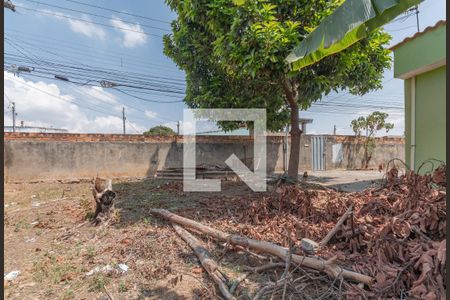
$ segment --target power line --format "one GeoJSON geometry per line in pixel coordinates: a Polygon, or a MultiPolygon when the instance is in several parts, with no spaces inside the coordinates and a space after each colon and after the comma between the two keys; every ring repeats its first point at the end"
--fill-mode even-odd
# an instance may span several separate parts
{"type": "MultiPolygon", "coordinates": [[[[172,74],[179,72],[175,65],[170,61],[170,65],[166,65],[149,62],[149,59],[143,59],[137,56],[130,55],[129,53],[116,53],[110,49],[106,52],[94,47],[90,47],[83,45],[74,45],[70,42],[52,38],[43,35],[33,34],[33,35],[17,30],[9,29],[6,35],[10,35],[9,31],[12,31],[11,35],[13,35],[14,40],[18,40],[33,47],[33,51],[36,46],[45,45],[46,51],[50,48],[62,52],[76,54],[82,56],[83,60],[95,58],[97,60],[102,60],[101,64],[104,65],[104,61],[111,62],[107,58],[117,59],[117,61],[126,59],[127,64],[142,68],[148,65],[153,69],[156,67],[172,74]],[[28,40],[26,42],[17,37],[21,35],[28,40]],[[89,56],[85,54],[89,52],[89,56]],[[128,61],[134,62],[132,64],[128,61]]],[[[174,79],[173,75],[171,78],[174,79]]]]}
{"type": "Polygon", "coordinates": [[[141,134],[141,132],[137,130],[133,124],[131,122],[127,121],[125,122],[132,127],[136,133],[141,134]]]}
{"type": "Polygon", "coordinates": [[[153,18],[148,17],[130,13],[125,12],[112,9],[94,5],[78,1],[72,0],[67,0],[65,1],[76,3],[82,5],[100,9],[117,13],[122,14],[123,14],[139,18],[146,19],[152,21],[168,24],[172,24],[169,22],[164,20],[153,18]]]}
{"type": "MultiPolygon", "coordinates": [[[[166,65],[158,64],[154,63],[150,63],[148,59],[143,59],[137,56],[130,55],[129,53],[115,53],[109,48],[107,52],[103,51],[99,51],[98,48],[81,45],[75,46],[72,42],[51,38],[47,36],[36,34],[30,34],[19,30],[9,29],[7,34],[9,34],[9,30],[13,32],[14,38],[16,40],[18,39],[17,35],[23,35],[28,41],[30,44],[30,40],[38,42],[37,44],[41,43],[45,40],[52,42],[45,42],[45,47],[49,47],[49,45],[59,46],[65,49],[64,52],[70,52],[70,50],[75,53],[81,53],[84,59],[91,58],[93,52],[97,52],[97,57],[105,58],[104,57],[118,58],[116,59],[125,58],[134,61],[140,65],[151,65],[153,69],[154,65],[155,66],[167,69],[168,70],[173,71],[176,69],[170,68],[166,65]],[[89,55],[85,55],[88,50],[89,55]]],[[[171,61],[168,61],[172,63],[171,65],[175,66],[171,61]]],[[[31,46],[35,47],[36,43],[31,46]]]]}
{"type": "Polygon", "coordinates": [[[138,33],[149,36],[163,37],[162,35],[136,30],[121,27],[102,23],[100,23],[79,18],[74,17],[61,14],[52,13],[40,10],[30,8],[22,6],[16,5],[16,7],[31,11],[33,11],[39,14],[41,14],[59,17],[78,21],[102,26],[121,30],[138,33]]]}
{"type": "MultiPolygon", "coordinates": [[[[138,79],[131,80],[129,75],[94,69],[84,68],[73,66],[55,64],[46,62],[41,60],[39,64],[41,66],[45,62],[45,66],[53,67],[53,71],[45,67],[45,72],[39,70],[39,66],[35,68],[34,72],[52,75],[63,72],[64,74],[68,74],[72,77],[83,81],[83,85],[86,80],[100,81],[100,79],[106,78],[110,81],[114,81],[117,86],[121,86],[141,90],[146,90],[161,93],[167,93],[171,94],[184,95],[184,90],[172,83],[154,79],[147,79],[147,81],[138,80],[138,79]]],[[[9,56],[5,55],[6,59],[9,56]]],[[[21,62],[16,59],[15,61],[21,62]]],[[[32,61],[36,63],[33,59],[32,61]]]]}
{"type": "Polygon", "coordinates": [[[135,95],[130,94],[118,88],[113,88],[113,89],[118,91],[131,97],[142,100],[147,102],[160,103],[178,103],[183,102],[183,100],[167,101],[160,101],[148,99],[140,97],[139,97],[135,95]]]}
{"type": "MultiPolygon", "coordinates": [[[[60,9],[79,13],[92,16],[109,20],[113,19],[112,18],[107,16],[95,14],[89,12],[73,9],[66,7],[55,5],[33,0],[24,0],[26,1],[34,3],[51,7],[60,9]]],[[[153,29],[156,29],[168,32],[170,32],[170,30],[168,29],[152,26],[149,25],[136,23],[119,19],[124,23],[130,24],[132,25],[136,25],[153,29]]]]}
{"type": "Polygon", "coordinates": [[[392,32],[402,31],[404,30],[416,27],[417,26],[409,26],[407,27],[394,29],[390,29],[387,31],[392,32]]]}
{"type": "MultiPolygon", "coordinates": [[[[185,88],[184,82],[172,79],[168,77],[143,74],[142,73],[128,72],[102,67],[96,67],[85,64],[81,64],[73,65],[52,61],[50,61],[40,58],[34,54],[33,56],[40,61],[38,62],[24,53],[18,50],[23,56],[23,58],[28,58],[33,62],[37,64],[44,63],[49,66],[68,68],[76,70],[87,71],[91,71],[104,74],[112,75],[116,75],[128,78],[133,78],[140,81],[143,79],[147,78],[157,82],[170,84],[179,86],[181,88],[185,88]]],[[[10,57],[12,58],[21,56],[5,52],[5,57],[10,57]]],[[[14,47],[14,49],[18,49],[14,47]]]]}
{"type": "Polygon", "coordinates": [[[35,87],[25,82],[19,81],[15,81],[31,88],[39,91],[53,97],[62,101],[76,104],[81,107],[94,111],[107,115],[121,118],[119,116],[111,114],[112,113],[102,111],[86,106],[80,104],[73,101],[67,100],[59,96],[48,92],[41,89],[35,87]]]}

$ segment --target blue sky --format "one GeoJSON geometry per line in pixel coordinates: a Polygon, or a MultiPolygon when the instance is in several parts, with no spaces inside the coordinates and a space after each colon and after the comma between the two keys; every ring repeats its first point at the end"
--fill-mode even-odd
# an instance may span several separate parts
{"type": "MultiPolygon", "coordinates": [[[[171,60],[163,54],[162,35],[170,31],[170,22],[177,16],[160,0],[144,1],[88,0],[42,1],[20,0],[12,2],[16,5],[16,13],[5,9],[5,69],[13,71],[12,64],[23,66],[35,66],[35,71],[14,76],[11,72],[4,72],[5,88],[5,125],[11,125],[12,116],[8,106],[12,100],[16,104],[18,124],[23,120],[26,125],[65,128],[75,132],[91,132],[122,133],[122,108],[125,107],[127,133],[139,133],[155,125],[163,124],[176,129],[176,122],[182,119],[184,104],[180,101],[183,97],[184,85],[184,75],[171,60]],[[91,80],[103,80],[116,81],[125,80],[130,87],[121,87],[117,90],[109,88],[93,87],[91,80]],[[54,79],[54,75],[68,78],[72,83],[54,79]],[[137,90],[135,86],[146,87],[137,90]]],[[[385,70],[383,89],[360,97],[351,96],[346,93],[332,94],[306,112],[300,112],[301,117],[314,119],[313,123],[308,125],[308,132],[316,134],[331,134],[335,124],[338,134],[353,134],[349,125],[352,119],[378,109],[388,112],[395,127],[389,134],[402,136],[404,128],[403,103],[403,80],[393,79],[393,70],[385,70]]],[[[444,0],[425,0],[419,7],[420,30],[445,18],[446,4],[444,0]]],[[[415,14],[384,26],[392,36],[391,46],[399,42],[417,31],[415,14]]],[[[199,131],[216,129],[212,124],[201,123],[199,131]]]]}

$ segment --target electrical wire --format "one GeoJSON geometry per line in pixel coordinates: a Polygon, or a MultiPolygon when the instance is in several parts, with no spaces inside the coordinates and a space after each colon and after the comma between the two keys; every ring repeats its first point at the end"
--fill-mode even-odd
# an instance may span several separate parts
{"type": "Polygon", "coordinates": [[[416,28],[416,27],[414,24],[413,26],[403,27],[405,28],[391,29],[387,29],[388,32],[396,32],[401,31],[412,28],[416,28]]]}
{"type": "Polygon", "coordinates": [[[111,25],[92,21],[91,21],[62,14],[60,14],[52,13],[27,7],[16,5],[17,8],[21,8],[26,10],[33,11],[36,13],[45,15],[54,16],[60,18],[62,18],[74,20],[86,23],[103,26],[105,27],[117,29],[125,31],[133,32],[138,33],[149,36],[164,37],[161,35],[147,32],[143,31],[135,30],[118,26],[111,25]]]}
{"type": "Polygon", "coordinates": [[[100,110],[95,109],[91,107],[83,105],[74,101],[70,101],[52,93],[50,93],[46,91],[33,86],[25,82],[19,81],[17,80],[15,81],[26,86],[28,86],[28,87],[39,91],[62,101],[70,103],[75,104],[81,107],[107,115],[121,118],[120,116],[114,115],[109,112],[105,112],[100,110]]]}
{"type": "Polygon", "coordinates": [[[124,94],[134,98],[148,102],[159,103],[179,103],[183,102],[183,100],[165,101],[160,101],[148,99],[136,96],[126,92],[118,88],[114,88],[113,86],[113,89],[118,91],[124,94]]]}
{"type": "MultiPolygon", "coordinates": [[[[74,66],[57,64],[41,60],[39,64],[41,67],[45,62],[45,72],[41,71],[37,65],[34,71],[38,73],[42,73],[53,74],[62,72],[74,78],[85,80],[89,78],[98,82],[102,79],[106,78],[108,81],[112,81],[117,85],[135,89],[155,91],[156,92],[184,95],[184,87],[175,85],[173,83],[162,80],[150,78],[145,80],[129,79],[131,77],[124,74],[107,71],[86,68],[74,66]],[[52,70],[48,68],[53,68],[52,70]]],[[[9,54],[5,52],[5,58],[9,59],[9,54]]],[[[21,62],[17,58],[14,62],[21,62]]],[[[31,61],[37,63],[34,59],[31,61]]]]}
{"type": "MultiPolygon", "coordinates": [[[[37,4],[60,9],[79,13],[104,19],[111,20],[112,18],[107,16],[95,14],[89,12],[77,10],[62,6],[55,5],[33,0],[26,0],[24,1],[35,3],[37,4]]],[[[148,25],[144,24],[135,23],[128,21],[119,19],[121,20],[121,22],[136,26],[140,26],[149,28],[154,29],[170,32],[170,29],[162,28],[148,25]]]]}
{"type": "MultiPolygon", "coordinates": [[[[60,62],[54,61],[49,61],[38,57],[34,55],[37,59],[49,66],[63,67],[73,69],[75,70],[92,71],[99,73],[121,76],[123,77],[137,79],[135,80],[149,79],[163,83],[169,83],[178,86],[184,90],[185,86],[184,82],[172,79],[168,77],[159,76],[155,76],[139,73],[130,72],[126,72],[118,70],[101,67],[95,67],[84,64],[71,65],[66,63],[66,64],[60,62]]],[[[9,57],[12,58],[21,56],[5,52],[5,57],[9,57]]],[[[24,54],[21,52],[24,56],[24,58],[29,58],[29,56],[24,54]]],[[[31,59],[35,63],[39,64],[33,59],[31,59]]],[[[58,56],[62,57],[61,55],[58,56]]]]}
{"type": "Polygon", "coordinates": [[[135,125],[131,125],[133,124],[127,120],[125,120],[126,123],[132,127],[137,134],[141,134],[141,132],[137,130],[134,126],[135,125]]]}
{"type": "MultiPolygon", "coordinates": [[[[116,53],[110,48],[107,52],[101,51],[97,48],[93,47],[78,45],[79,47],[70,42],[52,38],[43,35],[27,33],[19,30],[12,29],[8,29],[7,36],[11,30],[14,39],[18,40],[18,35],[22,35],[26,38],[28,42],[33,41],[37,42],[39,46],[44,40],[48,40],[44,44],[47,49],[50,45],[62,47],[66,50],[63,51],[67,52],[67,50],[80,50],[73,53],[81,53],[85,59],[87,58],[91,58],[93,52],[97,52],[98,56],[102,58],[109,57],[119,59],[125,59],[133,61],[142,65],[150,65],[153,67],[160,67],[172,71],[175,69],[171,68],[167,68],[167,65],[158,64],[148,62],[151,57],[144,59],[132,55],[128,53],[125,54],[121,53],[116,53]],[[89,56],[85,56],[87,50],[89,52],[89,56]]],[[[176,65],[172,64],[174,67],[176,65]]],[[[35,46],[36,44],[32,45],[35,46]]]]}
{"type": "Polygon", "coordinates": [[[148,17],[130,13],[125,12],[99,6],[86,3],[74,0],[66,0],[66,1],[79,4],[82,5],[95,8],[113,12],[121,14],[123,14],[139,18],[146,19],[152,21],[159,22],[167,24],[172,24],[169,22],[164,20],[153,18],[148,17]]]}

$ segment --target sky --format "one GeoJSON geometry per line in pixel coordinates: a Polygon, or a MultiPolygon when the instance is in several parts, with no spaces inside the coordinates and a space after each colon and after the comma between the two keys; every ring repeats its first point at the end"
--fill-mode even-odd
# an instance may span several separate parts
{"type": "MultiPolygon", "coordinates": [[[[95,0],[68,0],[64,1],[46,0],[12,0],[16,7],[16,13],[5,8],[4,73],[4,125],[12,125],[11,102],[15,103],[17,115],[16,125],[23,121],[25,126],[35,126],[61,128],[80,133],[123,133],[123,112],[126,118],[126,134],[137,134],[157,125],[166,125],[177,131],[177,122],[180,121],[180,133],[184,133],[182,119],[185,106],[182,101],[185,88],[184,73],[163,52],[162,34],[170,33],[170,22],[177,17],[165,4],[163,0],[141,1],[95,0]],[[20,72],[15,74],[13,65],[36,68],[30,72],[20,72]],[[126,86],[107,88],[108,82],[126,82],[126,86]],[[101,80],[107,81],[105,87],[98,86],[101,80]]],[[[382,90],[369,93],[362,97],[350,96],[347,92],[332,93],[316,104],[309,111],[300,111],[300,117],[313,119],[313,123],[308,125],[307,134],[332,134],[335,125],[337,134],[353,134],[350,125],[352,119],[379,110],[389,113],[388,121],[394,123],[394,129],[387,134],[401,136],[404,132],[404,102],[403,80],[393,78],[393,70],[385,70],[382,90]]],[[[419,25],[421,31],[445,17],[446,5],[445,0],[425,0],[419,6],[419,25]]],[[[417,32],[416,16],[412,14],[398,19],[383,28],[393,36],[390,45],[394,45],[417,32]]],[[[218,128],[210,122],[199,122],[197,126],[197,132],[210,132],[218,128]]],[[[186,134],[194,129],[192,124],[185,123],[186,134]]],[[[384,131],[378,135],[387,135],[384,131]]]]}

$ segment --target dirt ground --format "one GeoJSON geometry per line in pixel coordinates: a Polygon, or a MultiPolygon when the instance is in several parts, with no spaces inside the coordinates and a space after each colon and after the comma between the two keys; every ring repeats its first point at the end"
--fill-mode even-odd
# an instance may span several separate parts
{"type": "MultiPolygon", "coordinates": [[[[237,288],[238,299],[249,299],[258,291],[264,291],[264,299],[280,299],[287,287],[293,299],[351,299],[366,294],[366,299],[379,298],[403,298],[407,294],[413,299],[436,299],[445,294],[445,231],[446,223],[445,182],[445,165],[431,175],[422,176],[411,173],[399,176],[396,167],[388,171],[384,184],[359,192],[338,192],[321,185],[350,184],[362,176],[349,176],[350,181],[340,182],[329,173],[325,176],[313,173],[297,185],[281,185],[269,184],[267,193],[254,193],[242,182],[222,181],[222,192],[194,193],[183,192],[181,181],[166,181],[151,179],[125,179],[113,181],[113,190],[117,193],[115,211],[108,224],[93,225],[90,221],[95,208],[90,182],[54,183],[28,183],[4,184],[4,219],[4,295],[6,299],[219,299],[220,292],[201,266],[195,254],[175,232],[169,223],[148,213],[153,208],[162,208],[222,231],[293,248],[293,255],[311,255],[296,246],[305,237],[321,242],[349,208],[354,205],[354,215],[342,225],[334,240],[314,254],[316,259],[337,264],[342,268],[370,276],[374,279],[373,284],[361,286],[341,278],[325,275],[320,271],[293,265],[262,253],[256,253],[221,243],[194,232],[219,264],[229,286],[243,274],[249,275],[237,288]],[[253,268],[275,262],[279,266],[260,273],[249,271],[253,268]],[[284,287],[269,285],[281,279],[285,280],[284,287]],[[13,271],[19,271],[18,277],[11,276],[13,271]]],[[[358,183],[380,184],[375,178],[358,183]]]]}
{"type": "MultiPolygon", "coordinates": [[[[210,299],[217,298],[214,285],[200,266],[195,255],[166,222],[154,217],[147,212],[151,208],[165,208],[175,212],[182,211],[184,215],[210,225],[214,220],[201,218],[208,215],[209,203],[230,199],[235,195],[253,195],[243,183],[223,182],[221,193],[184,193],[180,183],[157,180],[113,181],[113,190],[117,193],[115,221],[112,225],[95,227],[85,220],[93,213],[94,205],[90,183],[63,183],[5,184],[4,245],[4,274],[16,270],[21,271],[13,281],[5,281],[4,295],[6,299],[210,299]],[[86,275],[92,270],[107,267],[112,270],[86,275]],[[121,263],[129,267],[126,272],[119,268],[121,263]]],[[[246,253],[223,253],[223,247],[218,247],[212,242],[207,241],[214,257],[222,257],[221,264],[228,275],[232,278],[242,266],[255,264],[255,257],[246,253]]],[[[252,287],[252,278],[248,277],[247,286],[252,287]]]]}

